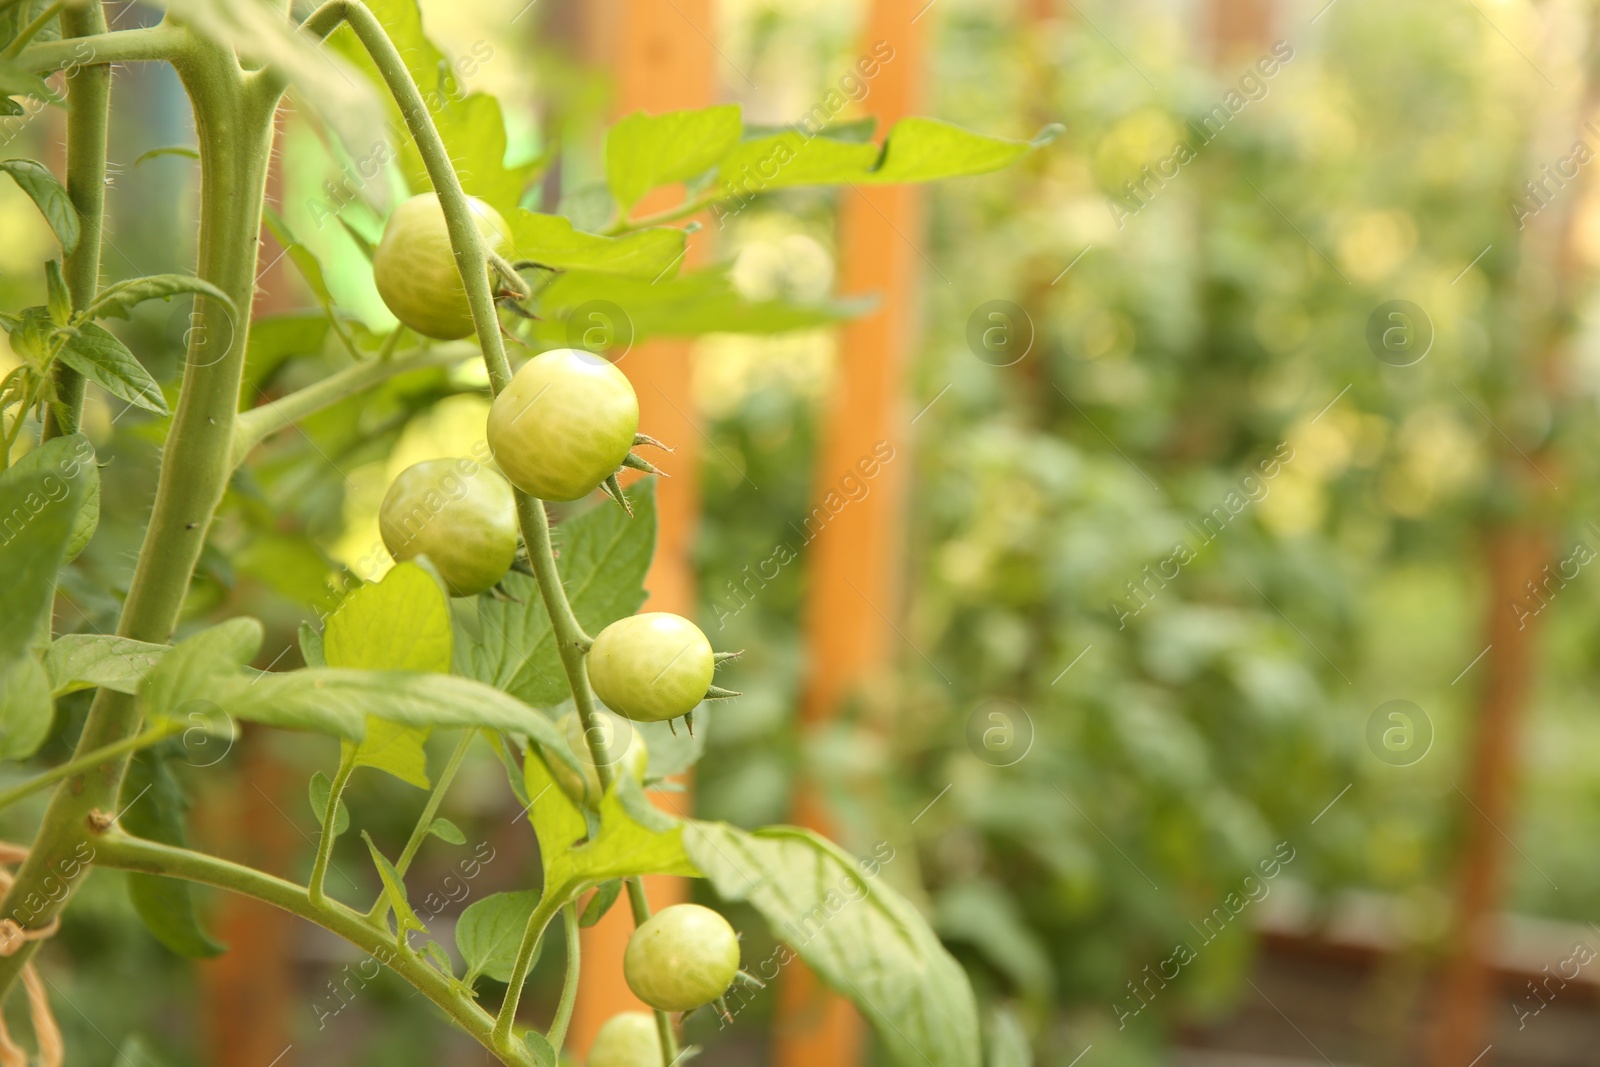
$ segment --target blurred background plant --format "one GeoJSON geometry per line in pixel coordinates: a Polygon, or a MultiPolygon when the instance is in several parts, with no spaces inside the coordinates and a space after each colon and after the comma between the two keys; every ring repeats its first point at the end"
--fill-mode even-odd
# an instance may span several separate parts
{"type": "MultiPolygon", "coordinates": [[[[751,826],[788,817],[801,781],[815,782],[847,846],[866,854],[882,839],[914,858],[886,875],[924,901],[992,1010],[994,1063],[1014,1064],[1019,1033],[1042,1063],[1210,1063],[1174,1049],[1232,1048],[1229,1027],[1300,988],[1275,958],[1360,947],[1370,962],[1327,996],[1349,1020],[1294,1018],[1304,1061],[1417,1063],[1437,975],[1454,973],[1473,871],[1504,884],[1491,909],[1520,916],[1488,964],[1502,982],[1484,1023],[1497,1063],[1579,1063],[1587,1035],[1517,1046],[1521,977],[1557,965],[1600,909],[1591,842],[1600,836],[1600,733],[1587,710],[1600,678],[1593,646],[1600,592],[1583,565],[1599,551],[1594,404],[1600,381],[1586,276],[1600,256],[1600,212],[1573,141],[1600,153],[1587,82],[1596,51],[1590,3],[1223,3],[940,0],[927,8],[926,112],[987,133],[1024,138],[1051,122],[1067,132],[1017,169],[932,189],[914,245],[923,270],[905,436],[888,447],[906,492],[894,658],[827,725],[801,725],[808,664],[802,619],[820,498],[834,490],[851,503],[882,490],[864,470],[822,470],[818,446],[840,371],[833,329],[706,337],[694,346],[692,393],[706,435],[694,559],[703,625],[720,648],[745,647],[738,708],[714,716],[694,790],[696,814],[751,826]],[[1000,322],[1011,348],[973,342],[1000,322]]],[[[295,663],[295,629],[343,577],[385,567],[374,519],[384,486],[412,461],[465,449],[488,407],[482,378],[442,369],[409,374],[282,437],[234,480],[188,611],[196,620],[223,605],[269,624],[268,652],[295,663]]],[[[451,55],[439,92],[493,91],[505,105],[511,162],[529,162],[530,200],[581,218],[596,180],[609,79],[574,46],[578,4],[425,3],[428,28],[451,55]]],[[[220,1062],[198,1019],[239,1008],[214,996],[226,959],[191,969],[139,930],[114,874],[101,873],[59,938],[73,961],[57,978],[69,1044],[95,1063],[141,1062],[122,1037],[138,1031],[159,1063],[220,1062]]],[[[390,327],[358,245],[381,225],[362,171],[307,114],[286,115],[276,199],[284,227],[263,278],[264,300],[303,306],[316,295],[277,253],[292,239],[315,253],[357,346],[390,327]]],[[[107,278],[187,268],[196,193],[192,159],[134,146],[188,143],[187,112],[170,71],[118,69],[107,278]]],[[[473,1046],[404,1004],[400,983],[350,981],[339,947],[294,935],[270,997],[289,1004],[287,1063],[464,1063],[473,1046]]],[[[722,0],[713,26],[723,91],[754,122],[795,122],[859,56],[863,4],[722,0]]],[[[95,394],[84,421],[108,469],[100,530],[62,590],[82,629],[110,630],[142,530],[163,424],[95,394]]],[[[716,232],[715,250],[746,297],[820,302],[837,289],[836,196],[805,189],[763,194],[716,232]]],[[[251,785],[231,792],[197,772],[194,803],[211,844],[308,863],[316,820],[294,787],[314,769],[301,749],[247,734],[236,753],[190,752],[193,767],[234,759],[251,785]]],[[[451,817],[496,857],[469,880],[451,855],[418,861],[449,911],[458,886],[520,888],[532,871],[531,844],[506,826],[504,789],[470,773],[451,817]]],[[[342,358],[321,312],[276,318],[252,337],[249,380],[269,398],[324,374],[342,358]]],[[[0,184],[0,302],[38,304],[49,236],[19,189],[0,184]]],[[[145,305],[124,335],[173,396],[187,309],[145,305]]],[[[51,111],[0,121],[7,154],[53,159],[60,118],[51,111]]],[[[760,998],[705,1062],[757,1062],[776,999],[760,998]]],[[[369,819],[409,808],[402,787],[375,775],[348,798],[369,819]]],[[[80,693],[43,756],[61,759],[87,705],[80,693]]],[[[757,924],[746,922],[746,960],[768,955],[757,924]]],[[[536,971],[537,998],[553,1004],[559,974],[536,971]]],[[[1235,1037],[1265,1055],[1274,1042],[1247,1027],[1235,1037]]],[[[160,17],[130,3],[122,27],[160,17]]]]}

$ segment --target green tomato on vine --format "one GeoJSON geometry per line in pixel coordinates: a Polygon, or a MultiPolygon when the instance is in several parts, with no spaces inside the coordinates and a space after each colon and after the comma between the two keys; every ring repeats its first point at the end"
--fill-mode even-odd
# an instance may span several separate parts
{"type": "Polygon", "coordinates": [[[624,952],[624,976],[631,990],[644,1002],[657,1010],[679,1012],[692,1011],[721,997],[737,976],[740,960],[738,937],[730,925],[719,913],[699,905],[685,904],[666,907],[634,930],[624,952]]]}
{"type": "Polygon", "coordinates": [[[494,400],[487,422],[487,441],[501,469],[516,487],[539,500],[574,501],[594,490],[622,465],[635,441],[639,418],[638,400],[630,382],[613,364],[591,353],[575,349],[557,349],[538,354],[522,366],[494,400]]]}
{"type": "Polygon", "coordinates": [[[514,496],[508,483],[494,471],[465,458],[426,460],[407,468],[391,484],[380,507],[379,524],[382,540],[397,562],[426,554],[454,596],[472,596],[490,589],[506,575],[515,560],[518,544],[518,527],[514,496]]]}
{"type": "Polygon", "coordinates": [[[626,617],[609,625],[596,637],[588,655],[589,678],[597,695],[611,710],[637,722],[667,721],[687,714],[709,695],[715,668],[715,656],[708,639],[694,623],[673,613],[653,612],[626,617]]]}
{"type": "Polygon", "coordinates": [[[592,1044],[586,1067],[660,1067],[662,1060],[659,1036],[653,1014],[644,1012],[623,1012],[611,1017],[599,1029],[592,1044]]]}
{"type": "MultiPolygon", "coordinates": [[[[401,322],[423,336],[444,340],[463,339],[474,332],[471,310],[451,243],[445,216],[435,192],[416,195],[399,205],[390,216],[373,257],[374,282],[385,304],[401,322]]],[[[472,218],[492,254],[499,254],[511,246],[508,226],[495,209],[477,198],[467,197],[472,218]]]]}

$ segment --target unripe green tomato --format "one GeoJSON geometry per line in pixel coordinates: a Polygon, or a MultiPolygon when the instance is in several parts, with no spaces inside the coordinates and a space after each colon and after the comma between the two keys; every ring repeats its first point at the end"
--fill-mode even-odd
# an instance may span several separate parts
{"type": "Polygon", "coordinates": [[[624,953],[624,976],[631,990],[647,1004],[661,1011],[691,1011],[722,996],[738,972],[740,957],[738,938],[726,920],[715,911],[692,903],[667,907],[639,926],[631,935],[624,953]]]}
{"type": "MultiPolygon", "coordinates": [[[[402,323],[426,337],[445,340],[463,338],[474,332],[471,310],[451,243],[444,213],[435,193],[419,194],[400,204],[390,216],[373,257],[374,282],[385,304],[402,323]]],[[[495,209],[474,197],[466,198],[476,226],[492,252],[502,252],[510,246],[509,228],[495,209]]]]}
{"type": "MultiPolygon", "coordinates": [[[[573,711],[556,723],[585,771],[581,777],[563,762],[552,760],[547,764],[558,785],[576,804],[592,806],[597,805],[603,793],[599,775],[580,715],[573,711]]],[[[613,777],[626,773],[639,783],[644,781],[648,764],[648,751],[643,737],[621,718],[603,709],[596,709],[600,720],[596,727],[610,746],[613,777]]]]}
{"type": "Polygon", "coordinates": [[[397,562],[426,554],[454,596],[473,596],[490,588],[505,576],[514,561],[517,549],[518,527],[513,490],[496,472],[465,458],[427,460],[408,467],[391,484],[380,507],[379,524],[383,542],[397,562]]]}
{"type": "Polygon", "coordinates": [[[599,356],[577,349],[556,349],[539,354],[522,366],[493,402],[487,424],[487,440],[499,466],[515,486],[542,500],[571,501],[587,495],[618,468],[630,451],[638,427],[639,411],[635,391],[620,370],[599,356]]]}
{"type": "Polygon", "coordinates": [[[613,1016],[600,1027],[591,1046],[587,1067],[660,1067],[662,1060],[659,1035],[653,1014],[645,1012],[624,1012],[613,1016]]]}
{"type": "Polygon", "coordinates": [[[676,614],[658,612],[633,615],[610,624],[597,636],[588,654],[588,673],[595,692],[610,709],[634,721],[649,722],[672,719],[692,711],[705,696],[714,676],[715,661],[710,642],[695,624],[676,614]]]}

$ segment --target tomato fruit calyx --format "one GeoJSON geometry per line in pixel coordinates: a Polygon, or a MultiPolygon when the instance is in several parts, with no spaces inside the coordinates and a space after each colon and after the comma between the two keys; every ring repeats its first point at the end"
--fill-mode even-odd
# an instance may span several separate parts
{"type": "Polygon", "coordinates": [[[586,1067],[660,1067],[662,1060],[660,1041],[654,1018],[649,1012],[622,1012],[611,1017],[599,1029],[592,1044],[586,1067]]]}
{"type": "Polygon", "coordinates": [[[693,622],[672,613],[653,612],[626,617],[610,624],[596,637],[588,653],[589,678],[597,695],[611,710],[636,722],[667,721],[690,713],[709,693],[715,668],[715,657],[708,639],[693,622]]]}
{"type": "MultiPolygon", "coordinates": [[[[434,192],[410,197],[391,213],[373,257],[374,282],[386,306],[401,322],[423,336],[444,340],[461,339],[475,332],[471,311],[450,239],[444,212],[434,192]]],[[[495,209],[477,198],[467,197],[472,217],[492,257],[511,245],[509,227],[495,209]]]]}
{"type": "Polygon", "coordinates": [[[599,746],[589,744],[590,731],[585,730],[582,718],[577,712],[569,713],[556,723],[583,769],[581,777],[563,762],[556,760],[547,761],[552,775],[564,793],[577,804],[593,808],[599,805],[603,791],[593,749],[599,747],[607,753],[606,759],[615,778],[627,774],[640,784],[645,780],[649,757],[644,739],[627,720],[603,709],[597,709],[593,730],[599,746]]]}
{"type": "Polygon", "coordinates": [[[624,976],[631,990],[647,1004],[661,1011],[692,1011],[721,997],[738,974],[740,958],[738,938],[729,923],[717,912],[694,903],[669,906],[639,926],[630,937],[624,953],[624,976]]]}
{"type": "Polygon", "coordinates": [[[575,349],[556,349],[534,356],[521,367],[492,403],[486,429],[488,443],[501,470],[518,489],[541,500],[568,501],[582,498],[615,474],[629,454],[638,426],[638,401],[630,382],[614,365],[588,352],[575,349]]]}
{"type": "Polygon", "coordinates": [[[514,564],[518,548],[518,528],[515,501],[510,485],[497,473],[466,458],[425,460],[405,469],[391,484],[380,507],[379,524],[382,540],[397,562],[426,554],[453,596],[472,596],[490,589],[500,581],[514,564]]]}

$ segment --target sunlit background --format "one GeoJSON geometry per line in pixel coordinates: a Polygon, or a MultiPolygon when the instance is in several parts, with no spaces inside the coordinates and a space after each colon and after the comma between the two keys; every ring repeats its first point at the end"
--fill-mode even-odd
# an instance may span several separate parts
{"type": "MultiPolygon", "coordinates": [[[[703,337],[691,350],[700,500],[692,549],[701,624],[718,647],[748,650],[729,676],[745,696],[715,713],[692,793],[696,815],[750,826],[793,818],[797,795],[814,796],[847,848],[896,847],[886,876],[924,906],[978,988],[993,1065],[1051,1065],[1590,1064],[1599,1045],[1600,636],[1599,341],[1593,320],[1600,208],[1588,182],[1600,149],[1600,43],[1592,2],[1505,0],[935,0],[917,16],[920,111],[987,133],[1026,139],[1053,122],[1065,132],[1011,170],[929,187],[907,232],[914,278],[879,298],[909,309],[894,441],[882,485],[820,459],[847,365],[838,329],[703,337]],[[800,720],[814,641],[812,508],[833,492],[884,510],[892,602],[822,601],[885,616],[886,652],[828,719],[800,720]],[[997,351],[980,340],[994,323],[1029,342],[997,351]]],[[[487,1062],[391,978],[351,983],[344,946],[308,925],[290,925],[198,968],[162,950],[132,919],[119,874],[91,878],[60,935],[50,969],[75,1062],[266,1067],[278,1047],[286,1064],[400,1065],[487,1062]],[[246,1014],[271,1047],[234,1045],[226,1028],[246,1014]]],[[[287,647],[343,568],[369,579],[385,568],[375,513],[391,477],[418,459],[462,453],[483,434],[485,380],[459,370],[315,416],[233,481],[187,613],[194,625],[222,608],[266,621],[268,654],[287,647]]],[[[505,105],[508,160],[536,162],[527,202],[589,219],[615,76],[598,44],[619,28],[577,1],[424,0],[427,28],[456,60],[444,91],[493,91],[505,105]]],[[[864,54],[868,0],[723,1],[682,33],[712,44],[716,92],[754,123],[795,122],[864,54]]],[[[151,146],[192,144],[188,107],[172,73],[153,68],[116,71],[106,279],[192,268],[196,164],[151,146]]],[[[287,226],[322,260],[333,299],[375,332],[392,325],[351,231],[375,238],[399,185],[340,191],[348,158],[313,108],[285,113],[272,196],[287,226]]],[[[308,747],[263,733],[214,769],[185,770],[197,835],[301,877],[315,847],[308,747]]],[[[111,630],[142,531],[164,425],[92,390],[84,423],[107,467],[100,531],[69,578],[57,629],[111,630]]],[[[841,290],[841,191],[767,193],[692,239],[702,262],[726,261],[743,293],[817,300],[841,290]]],[[[497,771],[464,775],[449,812],[496,853],[472,878],[450,850],[422,854],[413,881],[446,897],[437,934],[470,894],[531,885],[535,848],[497,771]]],[[[52,236],[19,189],[0,182],[0,305],[39,304],[52,236]]],[[[690,1020],[707,1065],[773,1062],[779,997],[764,994],[721,1035],[713,1018],[690,1020]]],[[[145,304],[122,335],[172,393],[188,319],[184,302],[145,304]]],[[[330,343],[317,311],[285,318],[248,373],[270,396],[322,372],[314,360],[277,375],[282,358],[330,343]]],[[[400,783],[371,775],[347,797],[376,835],[403,836],[417,801],[400,783]]],[[[61,161],[60,112],[0,120],[5,155],[61,161]]],[[[287,262],[262,275],[266,310],[316,306],[287,262]]],[[[332,891],[377,889],[359,838],[336,850],[332,891]]],[[[545,1011],[558,995],[560,952],[546,951],[528,999],[545,1011]]],[[[62,759],[88,702],[80,694],[43,756],[62,759]]],[[[771,947],[759,919],[734,911],[750,960],[771,947]]],[[[3,818],[16,836],[36,818],[42,798],[3,818]]],[[[128,4],[118,26],[155,22],[160,11],[128,4]]],[[[840,121],[874,113],[871,88],[840,121]]]]}

